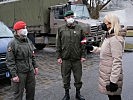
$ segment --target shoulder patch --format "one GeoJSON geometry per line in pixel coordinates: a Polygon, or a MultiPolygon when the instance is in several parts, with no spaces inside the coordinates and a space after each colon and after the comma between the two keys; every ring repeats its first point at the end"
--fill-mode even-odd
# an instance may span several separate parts
{"type": "Polygon", "coordinates": [[[12,51],[12,48],[10,47],[8,47],[8,52],[12,51]]]}

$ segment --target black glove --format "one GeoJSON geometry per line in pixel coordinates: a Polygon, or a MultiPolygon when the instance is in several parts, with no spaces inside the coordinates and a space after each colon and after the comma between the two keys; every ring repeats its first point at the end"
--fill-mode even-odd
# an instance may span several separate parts
{"type": "Polygon", "coordinates": [[[118,85],[114,83],[110,82],[110,84],[108,85],[106,85],[106,90],[112,92],[116,92],[118,88],[118,85]]]}
{"type": "Polygon", "coordinates": [[[88,44],[86,46],[87,53],[91,53],[89,52],[92,51],[94,49],[92,45],[88,44]]]}

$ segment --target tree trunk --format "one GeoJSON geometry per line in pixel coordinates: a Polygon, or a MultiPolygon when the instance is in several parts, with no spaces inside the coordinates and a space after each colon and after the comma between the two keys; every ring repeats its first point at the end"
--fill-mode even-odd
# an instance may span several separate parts
{"type": "Polygon", "coordinates": [[[100,18],[99,17],[99,10],[96,9],[98,8],[92,8],[90,14],[91,18],[96,19],[100,18]]]}
{"type": "Polygon", "coordinates": [[[99,17],[99,11],[105,7],[111,0],[108,0],[105,4],[101,5],[100,6],[100,1],[98,2],[97,3],[93,0],[90,0],[90,2],[88,6],[87,6],[90,13],[91,18],[96,19],[100,18],[99,17]],[[96,7],[94,7],[94,4],[96,3],[96,7]]]}

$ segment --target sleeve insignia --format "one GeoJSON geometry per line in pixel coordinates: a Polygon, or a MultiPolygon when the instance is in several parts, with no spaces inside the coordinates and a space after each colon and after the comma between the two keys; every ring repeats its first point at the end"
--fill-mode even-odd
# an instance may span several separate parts
{"type": "Polygon", "coordinates": [[[11,52],[12,50],[12,48],[10,46],[8,49],[8,52],[11,52]]]}

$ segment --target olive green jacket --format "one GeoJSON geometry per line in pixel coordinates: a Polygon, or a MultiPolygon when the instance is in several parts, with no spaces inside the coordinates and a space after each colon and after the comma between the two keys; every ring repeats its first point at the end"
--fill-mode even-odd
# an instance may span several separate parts
{"type": "Polygon", "coordinates": [[[32,70],[37,67],[37,65],[35,60],[34,47],[31,42],[28,38],[22,39],[16,35],[15,35],[13,39],[13,41],[12,39],[8,45],[8,49],[6,57],[7,61],[6,60],[7,66],[10,70],[12,77],[18,76],[17,75],[17,73],[25,73],[32,70]]]}
{"type": "Polygon", "coordinates": [[[58,30],[58,32],[56,36],[56,40],[57,54],[57,58],[61,58],[66,60],[69,59],[73,60],[77,60],[81,59],[81,57],[85,58],[85,44],[81,44],[82,39],[86,38],[85,37],[85,34],[84,36],[82,28],[78,25],[76,23],[75,27],[71,28],[66,25],[61,26],[58,30]]]}

